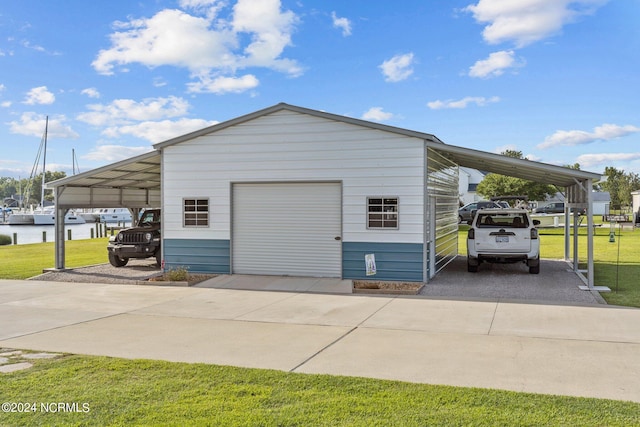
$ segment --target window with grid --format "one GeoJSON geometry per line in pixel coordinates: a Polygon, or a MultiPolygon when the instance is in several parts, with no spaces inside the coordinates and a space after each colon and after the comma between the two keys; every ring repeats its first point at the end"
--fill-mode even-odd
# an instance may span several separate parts
{"type": "Polygon", "coordinates": [[[398,229],[398,197],[367,197],[367,228],[374,229],[398,229]]]}
{"type": "Polygon", "coordinates": [[[209,227],[209,199],[183,199],[183,227],[209,227]]]}

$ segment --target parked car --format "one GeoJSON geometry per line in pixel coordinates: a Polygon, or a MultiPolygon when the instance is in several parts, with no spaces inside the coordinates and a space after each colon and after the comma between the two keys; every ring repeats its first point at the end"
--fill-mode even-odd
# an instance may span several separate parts
{"type": "Polygon", "coordinates": [[[509,207],[508,203],[504,202],[483,201],[479,201],[470,203],[462,207],[458,211],[458,223],[462,223],[471,221],[474,216],[476,211],[480,209],[491,208],[496,208],[509,207]]]}
{"type": "MultiPolygon", "coordinates": [[[[565,205],[564,202],[553,202],[555,203],[550,203],[544,206],[533,209],[533,213],[551,214],[558,213],[564,213],[565,209],[565,205]]],[[[575,213],[577,211],[579,215],[586,213],[584,209],[575,208],[571,208],[571,213],[575,213]]]]}
{"type": "Polygon", "coordinates": [[[123,229],[115,236],[110,237],[107,249],[110,264],[116,267],[120,267],[125,266],[130,258],[143,258],[156,257],[156,265],[160,266],[162,261],[161,256],[161,252],[160,221],[161,213],[160,209],[149,209],[144,211],[140,219],[135,227],[127,228],[123,229]]]}
{"type": "Polygon", "coordinates": [[[469,272],[477,272],[480,264],[484,262],[492,262],[507,263],[524,262],[529,268],[529,273],[538,275],[540,267],[540,260],[539,256],[540,244],[537,227],[540,222],[532,219],[527,211],[523,209],[483,209],[478,211],[471,224],[467,238],[467,263],[469,272]]]}

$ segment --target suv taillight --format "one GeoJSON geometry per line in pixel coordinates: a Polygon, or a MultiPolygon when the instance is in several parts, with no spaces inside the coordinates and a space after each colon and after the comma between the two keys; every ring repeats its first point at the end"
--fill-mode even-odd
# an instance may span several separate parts
{"type": "Polygon", "coordinates": [[[470,228],[468,231],[468,239],[475,239],[475,230],[474,228],[470,228]]]}
{"type": "Polygon", "coordinates": [[[538,232],[536,228],[531,228],[530,233],[530,238],[533,240],[538,239],[538,232]]]}

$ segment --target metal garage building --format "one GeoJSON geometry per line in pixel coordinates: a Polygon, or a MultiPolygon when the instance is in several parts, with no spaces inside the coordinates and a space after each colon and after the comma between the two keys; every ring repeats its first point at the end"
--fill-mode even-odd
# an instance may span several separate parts
{"type": "MultiPolygon", "coordinates": [[[[280,104],[155,145],[153,152],[47,184],[55,190],[59,217],[68,208],[124,206],[130,208],[161,206],[163,210],[163,256],[166,268],[185,265],[193,272],[325,276],[351,279],[366,278],[364,254],[375,254],[378,280],[429,281],[457,255],[458,165],[549,183],[565,188],[568,207],[590,207],[592,183],[601,175],[447,145],[431,135],[285,104],[280,104]]],[[[593,286],[593,244],[589,226],[587,278],[593,286]]],[[[55,268],[64,268],[64,239],[57,239],[55,268]]],[[[577,239],[574,243],[574,269],[578,272],[577,239]]],[[[55,224],[57,236],[64,236],[64,223],[55,224]]],[[[569,260],[570,242],[567,236],[565,253],[569,260]]],[[[566,237],[570,221],[567,213],[566,237]]]]}

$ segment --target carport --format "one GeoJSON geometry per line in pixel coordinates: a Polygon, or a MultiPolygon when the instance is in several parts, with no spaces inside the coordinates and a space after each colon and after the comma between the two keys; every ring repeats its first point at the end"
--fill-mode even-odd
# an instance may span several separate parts
{"type": "Polygon", "coordinates": [[[64,216],[69,209],[85,209],[119,207],[124,207],[132,210],[134,219],[141,208],[161,207],[161,156],[157,150],[132,158],[46,184],[47,188],[53,189],[56,202],[55,229],[55,268],[62,271],[65,267],[65,246],[64,239],[65,233],[64,216]]]}
{"type": "Polygon", "coordinates": [[[585,290],[609,290],[605,287],[594,287],[593,236],[593,181],[601,180],[601,175],[589,172],[562,167],[475,150],[427,141],[427,147],[431,148],[458,165],[475,169],[529,180],[542,183],[555,185],[560,188],[564,188],[565,192],[565,260],[571,262],[573,271],[577,274],[585,284],[585,290]],[[587,209],[587,270],[579,270],[579,240],[578,236],[579,216],[570,214],[572,208],[587,209]],[[570,230],[573,225],[573,252],[571,255],[571,235],[570,230]]]}
{"type": "MultiPolygon", "coordinates": [[[[602,178],[599,174],[510,157],[446,144],[432,140],[425,140],[426,148],[433,150],[456,165],[554,185],[565,189],[566,202],[565,211],[565,260],[571,262],[573,271],[585,282],[585,289],[594,289],[593,238],[592,196],[593,182],[602,178]],[[580,270],[578,227],[578,218],[570,215],[570,208],[587,209],[587,270],[580,270]],[[571,225],[573,225],[573,253],[571,253],[571,225]]],[[[65,268],[64,215],[71,208],[125,207],[136,211],[143,208],[162,206],[162,160],[161,149],[50,183],[46,186],[54,190],[56,201],[56,223],[55,268],[61,270],[65,268]]]]}

